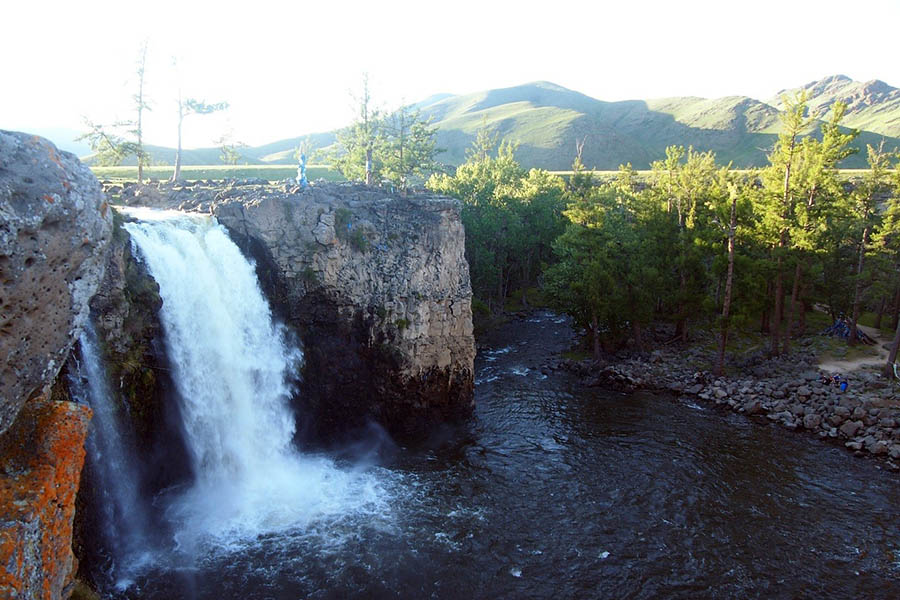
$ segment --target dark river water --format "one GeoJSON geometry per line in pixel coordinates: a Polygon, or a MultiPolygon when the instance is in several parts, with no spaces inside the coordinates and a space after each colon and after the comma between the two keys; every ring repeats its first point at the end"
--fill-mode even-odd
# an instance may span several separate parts
{"type": "Polygon", "coordinates": [[[208,550],[191,557],[161,559],[125,592],[126,597],[279,599],[326,598],[900,598],[900,477],[819,440],[705,406],[686,404],[670,396],[645,393],[627,395],[595,388],[584,389],[565,373],[541,374],[540,366],[572,343],[567,321],[544,312],[496,331],[476,360],[476,416],[468,425],[443,431],[424,447],[395,449],[375,464],[344,467],[371,471],[388,501],[371,510],[208,550]]]}

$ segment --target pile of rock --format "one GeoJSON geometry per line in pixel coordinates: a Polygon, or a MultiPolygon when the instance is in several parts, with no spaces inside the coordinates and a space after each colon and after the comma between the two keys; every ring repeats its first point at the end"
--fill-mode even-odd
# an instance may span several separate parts
{"type": "Polygon", "coordinates": [[[815,356],[808,354],[794,354],[788,357],[761,361],[741,377],[716,377],[706,371],[696,371],[696,354],[664,350],[610,364],[601,364],[591,361],[562,361],[560,366],[578,374],[587,385],[631,390],[643,388],[670,391],[685,399],[698,399],[748,415],[767,419],[789,429],[807,431],[821,438],[832,439],[860,455],[869,454],[886,457],[890,469],[900,470],[900,397],[891,382],[872,371],[862,370],[853,373],[849,389],[844,392],[827,382],[829,374],[817,369],[815,356]]]}

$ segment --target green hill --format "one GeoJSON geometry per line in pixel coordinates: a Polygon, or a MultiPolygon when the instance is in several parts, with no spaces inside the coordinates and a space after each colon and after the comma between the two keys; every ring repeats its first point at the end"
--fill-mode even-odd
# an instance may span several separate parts
{"type": "MultiPolygon", "coordinates": [[[[714,151],[721,162],[732,161],[736,167],[763,166],[780,128],[777,108],[749,97],[734,96],[716,99],[686,97],[614,102],[604,102],[547,82],[537,82],[525,85],[449,98],[429,106],[423,111],[439,126],[438,143],[448,151],[440,158],[450,164],[459,164],[479,128],[486,127],[519,144],[517,157],[523,165],[559,170],[568,169],[575,155],[576,142],[584,139],[583,162],[590,168],[609,170],[629,161],[636,168],[648,168],[653,161],[664,158],[667,145],[677,144],[714,151]]],[[[880,132],[863,131],[856,145],[877,144],[881,137],[880,132]]],[[[842,166],[852,168],[865,167],[865,153],[846,159],[842,166]]],[[[900,147],[899,135],[887,140],[887,147],[900,147]]],[[[893,112],[900,118],[900,106],[893,112]]],[[[852,122],[847,126],[860,127],[852,122]]]]}
{"type": "MultiPolygon", "coordinates": [[[[715,152],[720,163],[731,161],[735,167],[763,166],[779,132],[779,99],[764,102],[740,95],[714,99],[686,97],[605,102],[548,82],[535,83],[462,95],[436,94],[414,105],[438,127],[438,146],[447,150],[438,159],[451,167],[462,162],[478,130],[485,127],[505,139],[519,143],[517,158],[523,166],[566,171],[572,164],[577,143],[584,140],[583,161],[588,168],[611,170],[629,161],[637,169],[647,169],[653,161],[664,158],[666,146],[677,144],[715,152]]],[[[801,86],[812,94],[810,106],[822,120],[828,117],[829,107],[839,98],[850,105],[844,124],[862,131],[855,145],[863,150],[866,144],[877,145],[884,137],[887,149],[900,148],[900,91],[878,80],[863,83],[838,75],[801,86]]],[[[243,149],[241,163],[269,165],[295,164],[294,149],[308,137],[314,148],[325,148],[335,142],[334,131],[281,140],[261,146],[243,149]]],[[[220,164],[218,148],[186,150],[183,161],[185,165],[220,164]]],[[[154,163],[174,163],[174,149],[150,147],[154,163]]],[[[843,168],[865,168],[865,151],[844,160],[843,168]]]]}
{"type": "Polygon", "coordinates": [[[808,106],[821,118],[829,118],[831,106],[839,99],[847,104],[847,111],[842,123],[849,127],[893,138],[900,138],[900,89],[895,88],[880,80],[861,82],[855,81],[844,75],[836,75],[812,82],[798,88],[780,92],[769,104],[781,108],[781,96],[786,93],[791,94],[804,90],[808,92],[811,98],[808,106]]]}

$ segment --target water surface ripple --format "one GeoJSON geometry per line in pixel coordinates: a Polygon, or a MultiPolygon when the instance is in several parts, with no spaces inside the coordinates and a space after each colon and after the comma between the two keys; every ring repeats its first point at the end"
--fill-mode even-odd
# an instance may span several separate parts
{"type": "Polygon", "coordinates": [[[389,473],[395,504],[384,518],[323,523],[322,530],[287,531],[261,538],[238,551],[211,553],[186,566],[165,565],[150,573],[132,590],[142,597],[251,598],[892,598],[900,597],[900,480],[871,460],[858,459],[839,447],[709,407],[686,405],[669,396],[644,393],[627,395],[595,388],[585,390],[566,374],[540,372],[548,357],[568,346],[572,334],[565,320],[546,312],[497,330],[477,359],[476,417],[467,425],[442,431],[427,445],[399,450],[383,469],[389,473]]]}

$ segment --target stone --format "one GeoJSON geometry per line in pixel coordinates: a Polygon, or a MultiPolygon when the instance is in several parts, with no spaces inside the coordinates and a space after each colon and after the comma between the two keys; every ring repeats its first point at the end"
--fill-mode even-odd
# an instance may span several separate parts
{"type": "Polygon", "coordinates": [[[795,403],[790,405],[789,406],[789,410],[792,414],[796,416],[801,417],[806,413],[806,408],[803,404],[795,403]]]}
{"type": "Polygon", "coordinates": [[[0,365],[0,434],[8,428],[28,398],[48,392],[88,316],[88,304],[103,277],[106,249],[111,238],[112,215],[99,183],[89,169],[72,154],[60,151],[50,141],[28,134],[0,130],[0,365]]]}
{"type": "Polygon", "coordinates": [[[836,427],[841,425],[845,420],[845,418],[841,416],[836,414],[831,414],[827,419],[831,425],[836,427]]]}
{"type": "Polygon", "coordinates": [[[868,451],[875,455],[884,455],[888,454],[889,450],[889,445],[884,441],[879,440],[871,445],[866,447],[868,451]]]}
{"type": "Polygon", "coordinates": [[[839,428],[840,432],[846,437],[851,438],[857,434],[863,426],[862,422],[858,421],[847,421],[839,428]]]}
{"type": "Polygon", "coordinates": [[[749,415],[756,415],[764,413],[765,409],[759,399],[754,398],[747,401],[743,406],[743,412],[749,415]]]}
{"type": "Polygon", "coordinates": [[[90,407],[65,401],[50,401],[41,397],[27,402],[12,426],[0,438],[0,454],[4,462],[0,477],[0,563],[6,568],[0,569],[0,596],[7,598],[29,598],[52,600],[67,597],[77,565],[72,549],[72,533],[76,496],[85,455],[84,443],[87,435],[91,414],[90,407]]]}
{"type": "Polygon", "coordinates": [[[802,398],[809,398],[812,394],[812,390],[808,386],[804,385],[796,389],[796,394],[802,398]]]}
{"type": "Polygon", "coordinates": [[[686,393],[694,395],[698,394],[704,389],[702,384],[695,384],[685,389],[686,393]]]}
{"type": "Polygon", "coordinates": [[[820,425],[822,420],[820,415],[815,413],[806,414],[803,419],[803,424],[804,428],[812,430],[818,428],[820,425]]]}
{"type": "Polygon", "coordinates": [[[318,222],[311,232],[318,243],[325,246],[329,246],[336,243],[337,239],[335,229],[335,218],[334,213],[323,213],[319,218],[318,222]]]}

